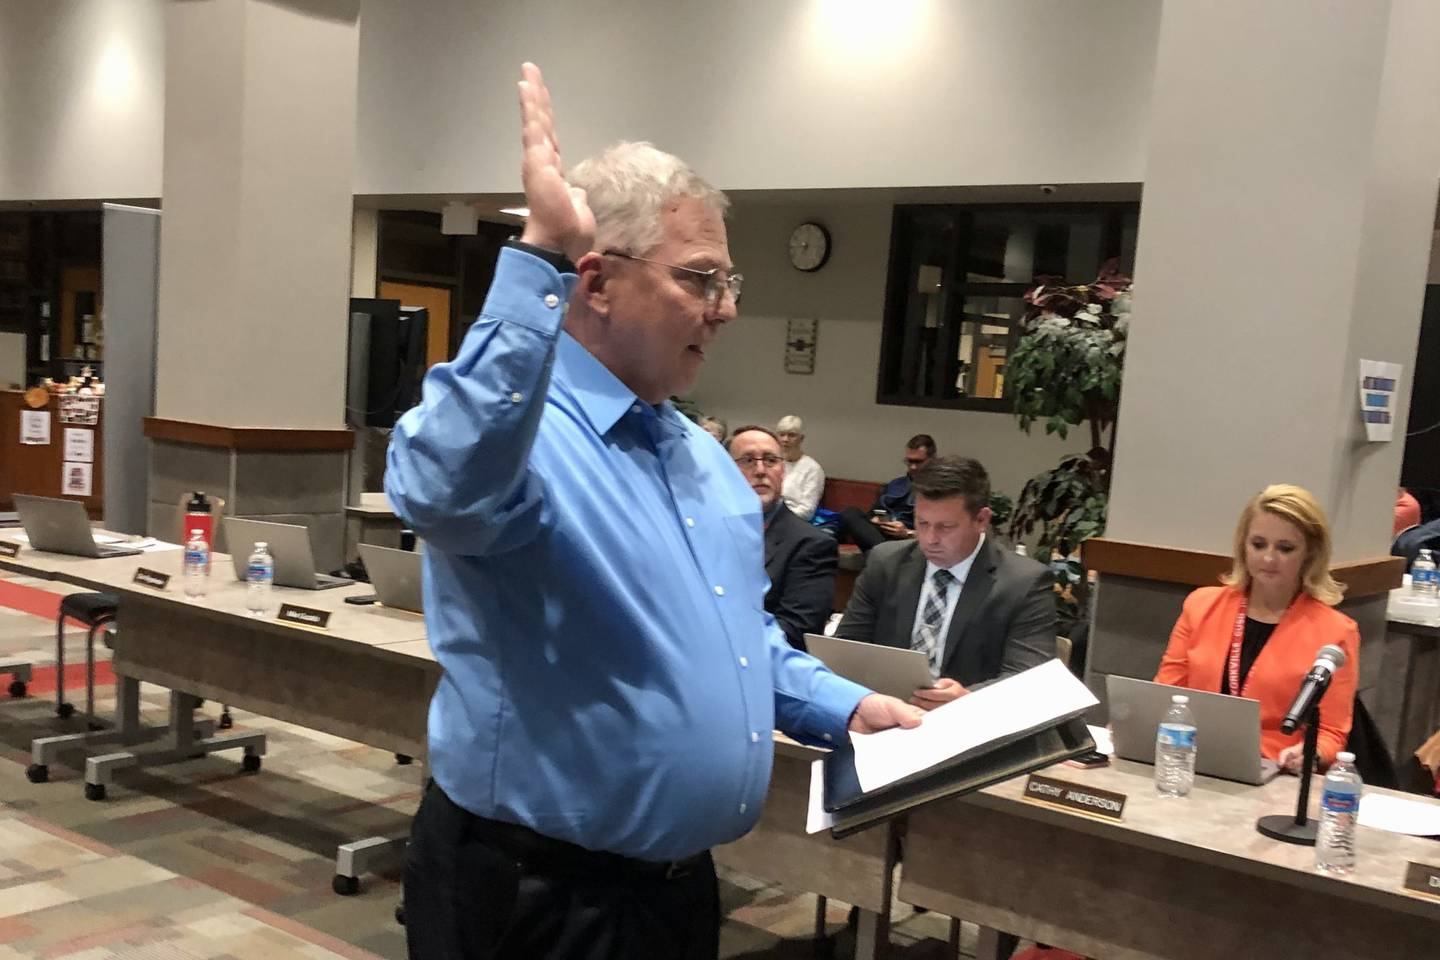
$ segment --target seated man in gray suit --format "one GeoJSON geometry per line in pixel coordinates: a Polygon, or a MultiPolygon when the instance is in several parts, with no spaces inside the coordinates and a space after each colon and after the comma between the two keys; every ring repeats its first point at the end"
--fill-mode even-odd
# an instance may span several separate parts
{"type": "Polygon", "coordinates": [[[980,685],[1045,662],[1055,656],[1056,615],[1051,572],[1041,564],[1003,548],[986,535],[991,515],[989,477],[980,462],[957,455],[932,458],[912,478],[915,495],[915,539],[884,543],[871,550],[835,635],[849,639],[923,650],[929,655],[936,687],[916,691],[914,703],[929,710],[961,696],[980,685]]]}

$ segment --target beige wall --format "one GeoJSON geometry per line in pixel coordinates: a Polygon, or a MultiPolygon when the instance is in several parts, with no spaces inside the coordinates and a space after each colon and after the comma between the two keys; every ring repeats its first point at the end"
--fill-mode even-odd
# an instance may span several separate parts
{"type": "MultiPolygon", "coordinates": [[[[538,59],[556,91],[566,155],[576,159],[616,138],[649,138],[693,161],[724,189],[1139,181],[1160,5],[1152,0],[787,0],[740,0],[724,4],[671,3],[666,0],[594,0],[581,23],[572,5],[511,0],[362,0],[356,194],[517,191],[514,82],[521,58],[538,59]]],[[[154,197],[160,194],[165,4],[160,0],[0,0],[0,199],[154,197]]]]}
{"type": "Polygon", "coordinates": [[[987,465],[995,488],[1014,497],[1028,477],[1054,464],[1063,452],[1085,448],[1078,436],[1068,443],[1045,437],[1042,430],[1027,438],[1010,414],[944,410],[876,404],[875,397],[891,220],[890,203],[758,204],[740,202],[732,211],[729,228],[732,259],[747,277],[740,318],[729,326],[712,348],[693,398],[705,412],[726,418],[732,428],[751,421],[771,425],[783,414],[798,414],[806,421],[807,447],[832,477],[884,481],[900,474],[904,441],[917,432],[931,432],[942,452],[971,454],[987,465]],[[802,274],[788,265],[785,242],[794,226],[807,219],[819,219],[829,227],[834,241],[832,260],[816,274],[802,274]],[[815,374],[786,374],[783,361],[785,324],[788,317],[820,318],[815,374]]]}
{"type": "Polygon", "coordinates": [[[0,199],[149,198],[160,194],[163,115],[164,30],[162,0],[0,0],[0,199]]]}

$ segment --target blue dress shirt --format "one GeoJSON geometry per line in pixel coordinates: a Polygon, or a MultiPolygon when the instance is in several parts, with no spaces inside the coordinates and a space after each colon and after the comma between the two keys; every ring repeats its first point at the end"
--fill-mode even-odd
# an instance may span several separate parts
{"type": "Polygon", "coordinates": [[[768,787],[774,726],[806,739],[839,742],[864,690],[790,647],[762,605],[767,587],[759,502],[723,448],[668,404],[646,405],[561,327],[574,277],[519,249],[504,249],[486,305],[452,362],[436,365],[425,377],[422,403],[399,420],[391,440],[385,486],[395,510],[426,542],[424,592],[429,640],[444,671],[429,711],[429,764],[438,783],[457,804],[480,816],[512,822],[585,847],[651,860],[675,860],[742,836],[756,821],[768,787]]]}

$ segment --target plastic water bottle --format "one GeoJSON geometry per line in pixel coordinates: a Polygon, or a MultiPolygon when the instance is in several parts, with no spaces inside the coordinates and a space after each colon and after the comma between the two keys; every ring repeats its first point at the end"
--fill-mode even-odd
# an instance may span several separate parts
{"type": "Polygon", "coordinates": [[[183,564],[184,591],[186,596],[193,599],[203,598],[207,592],[209,569],[209,548],[201,529],[190,530],[190,536],[185,545],[183,564]]]}
{"type": "Polygon", "coordinates": [[[256,617],[264,617],[269,613],[270,595],[274,577],[274,561],[266,542],[256,542],[247,563],[247,609],[250,615],[256,617]]]}
{"type": "Polygon", "coordinates": [[[1156,745],[1155,782],[1157,791],[1164,797],[1184,797],[1190,793],[1194,782],[1197,730],[1193,714],[1188,705],[1188,696],[1177,694],[1172,696],[1172,704],[1158,728],[1156,745]]]}
{"type": "Polygon", "coordinates": [[[1338,874],[1350,874],[1355,864],[1355,831],[1363,788],[1363,782],[1354,765],[1354,753],[1340,752],[1325,777],[1320,805],[1321,810],[1316,845],[1316,867],[1319,871],[1338,874]]]}
{"type": "Polygon", "coordinates": [[[1411,592],[1426,601],[1440,600],[1440,574],[1430,549],[1422,549],[1412,565],[1411,572],[1411,592]]]}

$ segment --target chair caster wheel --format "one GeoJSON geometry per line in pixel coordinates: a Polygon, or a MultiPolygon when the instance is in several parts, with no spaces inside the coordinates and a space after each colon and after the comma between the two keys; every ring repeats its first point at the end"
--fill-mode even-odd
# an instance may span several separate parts
{"type": "Polygon", "coordinates": [[[75,710],[73,704],[67,703],[63,703],[57,706],[56,715],[62,719],[67,719],[73,715],[75,710]]]}
{"type": "Polygon", "coordinates": [[[87,800],[96,801],[101,801],[105,799],[106,795],[106,788],[104,784],[97,784],[87,782],[84,787],[84,795],[87,800]]]}
{"type": "Polygon", "coordinates": [[[27,686],[26,682],[20,680],[16,680],[11,682],[8,688],[9,696],[13,698],[23,698],[27,692],[27,686]]]}
{"type": "Polygon", "coordinates": [[[242,759],[242,769],[246,772],[256,772],[260,770],[262,765],[262,757],[257,754],[245,754],[242,759]]]}
{"type": "Polygon", "coordinates": [[[233,719],[230,713],[227,711],[221,714],[217,725],[219,729],[226,730],[233,728],[233,719]]]}
{"type": "Polygon", "coordinates": [[[396,753],[395,756],[395,760],[398,765],[409,765],[413,763],[413,757],[409,755],[396,753]]]}
{"type": "Polygon", "coordinates": [[[357,894],[360,886],[359,879],[355,877],[336,874],[332,881],[332,890],[337,894],[343,896],[351,896],[357,894]]]}
{"type": "Polygon", "coordinates": [[[48,765],[31,763],[27,768],[26,775],[28,780],[32,783],[38,784],[48,782],[48,765]]]}
{"type": "Polygon", "coordinates": [[[405,925],[405,907],[403,902],[395,906],[394,917],[397,924],[403,926],[405,925]]]}

